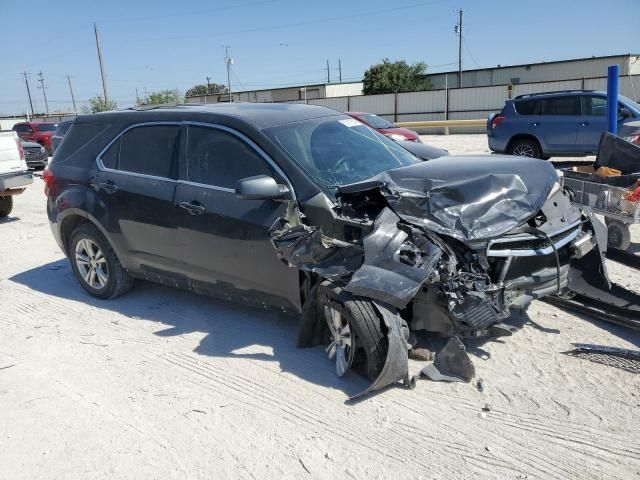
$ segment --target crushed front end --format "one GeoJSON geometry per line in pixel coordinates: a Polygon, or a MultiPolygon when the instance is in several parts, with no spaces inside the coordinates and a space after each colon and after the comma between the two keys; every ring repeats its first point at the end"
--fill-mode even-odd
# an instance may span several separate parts
{"type": "MultiPolygon", "coordinates": [[[[333,202],[321,194],[277,223],[271,231],[272,242],[281,258],[289,264],[309,273],[317,281],[327,282],[354,298],[370,300],[376,306],[387,332],[406,332],[402,342],[388,342],[387,358],[393,358],[396,373],[385,368],[369,389],[378,388],[407,377],[408,339],[410,331],[435,333],[447,337],[469,337],[501,334],[501,322],[516,309],[525,309],[534,299],[567,293],[578,265],[586,260],[608,282],[599,245],[598,224],[571,205],[569,194],[560,187],[555,170],[548,163],[532,159],[463,157],[437,160],[385,172],[367,181],[340,187],[333,202]]],[[[320,332],[311,324],[323,321],[319,318],[306,318],[304,332],[320,332]]]]}

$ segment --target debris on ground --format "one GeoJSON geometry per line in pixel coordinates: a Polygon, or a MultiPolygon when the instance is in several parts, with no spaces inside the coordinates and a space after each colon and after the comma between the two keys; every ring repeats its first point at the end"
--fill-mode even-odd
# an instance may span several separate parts
{"type": "Polygon", "coordinates": [[[449,340],[445,346],[435,357],[435,361],[421,370],[421,374],[434,381],[461,382],[470,382],[475,375],[475,368],[468,355],[462,342],[458,337],[454,337],[449,340]]]}
{"type": "Polygon", "coordinates": [[[571,356],[588,360],[592,362],[617,368],[633,373],[640,373],[640,351],[602,345],[591,344],[571,343],[575,348],[564,353],[571,356]]]}

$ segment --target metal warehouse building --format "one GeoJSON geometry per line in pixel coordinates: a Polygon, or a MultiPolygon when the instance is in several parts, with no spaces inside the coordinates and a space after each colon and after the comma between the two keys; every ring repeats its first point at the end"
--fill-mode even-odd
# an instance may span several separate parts
{"type": "MultiPolygon", "coordinates": [[[[606,76],[607,66],[618,64],[620,76],[640,75],[640,55],[636,54],[617,55],[525,64],[468,70],[462,72],[462,87],[474,87],[541,82],[596,78],[606,76]]],[[[427,75],[431,82],[432,89],[444,89],[446,84],[451,88],[458,88],[458,70],[427,75]]]]}
{"type": "MultiPolygon", "coordinates": [[[[362,95],[363,82],[350,82],[346,83],[317,84],[268,89],[254,90],[238,92],[232,92],[233,102],[289,102],[338,97],[362,95]]],[[[192,96],[186,98],[186,103],[206,103],[229,102],[229,94],[215,94],[211,95],[192,96]]]]}

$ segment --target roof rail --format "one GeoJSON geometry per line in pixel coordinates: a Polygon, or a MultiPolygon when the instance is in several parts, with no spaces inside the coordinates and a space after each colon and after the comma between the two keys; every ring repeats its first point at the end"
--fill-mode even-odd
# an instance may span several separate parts
{"type": "Polygon", "coordinates": [[[570,89],[568,90],[563,90],[543,92],[519,95],[514,98],[515,99],[519,99],[534,96],[563,93],[574,93],[593,92],[597,90],[570,89]]]}

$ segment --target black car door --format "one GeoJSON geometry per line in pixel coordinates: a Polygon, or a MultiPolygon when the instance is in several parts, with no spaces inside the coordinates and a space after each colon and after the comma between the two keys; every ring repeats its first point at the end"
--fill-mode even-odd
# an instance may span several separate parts
{"type": "Polygon", "coordinates": [[[178,240],[174,200],[177,172],[177,158],[181,128],[179,124],[146,124],[128,129],[119,137],[98,157],[98,170],[91,182],[98,195],[99,203],[94,210],[101,216],[100,221],[107,230],[114,247],[125,267],[149,273],[150,278],[158,280],[154,275],[170,272],[181,277],[183,265],[180,261],[181,249],[178,240]]]}
{"type": "Polygon", "coordinates": [[[271,200],[244,200],[236,197],[234,190],[237,181],[242,178],[258,175],[270,175],[279,183],[287,182],[273,162],[252,142],[242,135],[224,127],[191,124],[186,127],[185,170],[177,186],[175,199],[178,212],[178,221],[182,242],[185,246],[183,259],[188,263],[189,276],[195,289],[210,290],[214,294],[232,297],[250,303],[298,307],[298,271],[288,267],[278,259],[268,236],[268,230],[276,219],[286,214],[287,202],[271,200]]]}

